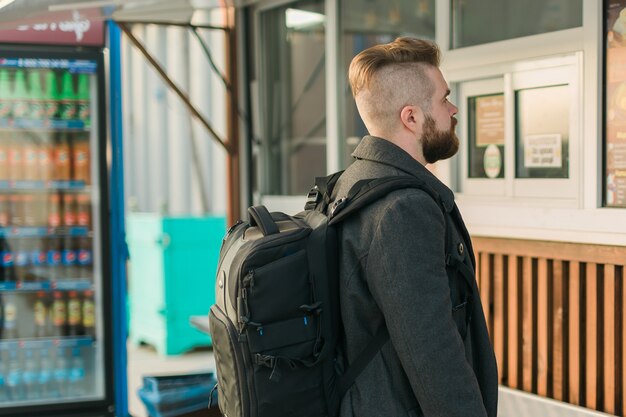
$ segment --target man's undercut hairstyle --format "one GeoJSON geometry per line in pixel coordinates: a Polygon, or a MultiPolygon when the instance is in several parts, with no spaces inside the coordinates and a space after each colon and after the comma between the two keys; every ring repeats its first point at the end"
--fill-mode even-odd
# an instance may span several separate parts
{"type": "Polygon", "coordinates": [[[353,95],[362,118],[370,132],[374,126],[379,130],[390,132],[402,108],[407,105],[419,105],[426,113],[430,108],[430,100],[434,92],[434,86],[430,79],[425,72],[427,67],[438,68],[440,61],[440,50],[434,42],[408,37],[400,37],[390,43],[373,46],[359,53],[352,61],[349,68],[349,81],[353,95]]]}

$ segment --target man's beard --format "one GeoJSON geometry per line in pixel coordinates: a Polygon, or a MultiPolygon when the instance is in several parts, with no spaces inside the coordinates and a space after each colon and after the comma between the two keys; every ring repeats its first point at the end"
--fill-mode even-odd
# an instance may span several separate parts
{"type": "Polygon", "coordinates": [[[422,148],[424,157],[427,163],[434,163],[440,160],[444,160],[455,155],[459,147],[459,140],[454,131],[456,123],[456,119],[452,118],[451,126],[449,131],[441,131],[437,129],[435,120],[429,115],[425,115],[424,127],[422,137],[422,148]]]}

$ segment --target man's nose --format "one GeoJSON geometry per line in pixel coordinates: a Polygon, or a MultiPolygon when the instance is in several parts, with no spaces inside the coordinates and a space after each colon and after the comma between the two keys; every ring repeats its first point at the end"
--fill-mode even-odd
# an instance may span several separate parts
{"type": "Polygon", "coordinates": [[[454,104],[450,103],[449,104],[449,112],[451,116],[457,115],[458,109],[454,104]]]}

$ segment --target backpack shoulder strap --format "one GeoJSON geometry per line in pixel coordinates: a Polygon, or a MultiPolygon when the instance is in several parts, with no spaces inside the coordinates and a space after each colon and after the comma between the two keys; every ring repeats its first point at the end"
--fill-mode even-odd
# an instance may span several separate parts
{"type": "Polygon", "coordinates": [[[379,178],[360,180],[352,186],[346,197],[339,198],[333,202],[329,215],[329,224],[335,224],[344,220],[351,215],[366,206],[382,198],[393,191],[401,189],[412,188],[421,189],[430,195],[445,213],[443,203],[438,193],[430,186],[420,179],[415,177],[401,176],[392,176],[379,178]]]}
{"type": "Polygon", "coordinates": [[[307,201],[304,208],[306,210],[312,210],[317,209],[318,211],[325,212],[331,200],[332,192],[337,181],[344,171],[340,171],[325,177],[316,177],[314,187],[309,192],[307,196],[307,201]]]}

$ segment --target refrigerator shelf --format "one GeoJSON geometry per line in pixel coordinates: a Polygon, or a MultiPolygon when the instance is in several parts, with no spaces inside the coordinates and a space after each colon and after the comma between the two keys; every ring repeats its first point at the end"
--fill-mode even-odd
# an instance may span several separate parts
{"type": "Polygon", "coordinates": [[[48,338],[32,339],[19,339],[3,341],[0,341],[0,351],[6,350],[9,351],[16,349],[39,349],[56,347],[65,348],[81,347],[92,346],[94,342],[94,338],[90,336],[69,336],[65,337],[48,338]]]}
{"type": "Polygon", "coordinates": [[[79,279],[52,281],[24,282],[15,283],[17,282],[0,282],[0,293],[5,292],[21,292],[44,291],[56,290],[67,291],[78,291],[93,290],[94,288],[93,283],[87,278],[80,278],[79,279]]]}
{"type": "Polygon", "coordinates": [[[38,130],[61,131],[88,131],[92,128],[85,124],[84,120],[71,120],[51,119],[45,120],[23,119],[16,119],[0,118],[0,129],[15,129],[38,130]]]}
{"type": "Polygon", "coordinates": [[[86,226],[80,226],[64,227],[63,226],[54,228],[50,227],[0,227],[0,237],[14,237],[18,238],[27,237],[61,237],[65,236],[80,237],[85,237],[89,236],[89,228],[86,226]]]}
{"type": "Polygon", "coordinates": [[[67,190],[76,191],[86,191],[90,189],[83,180],[53,180],[49,181],[33,180],[21,180],[16,181],[8,180],[0,180],[0,191],[11,190],[9,191],[22,190],[48,190],[63,191],[67,190]]]}

